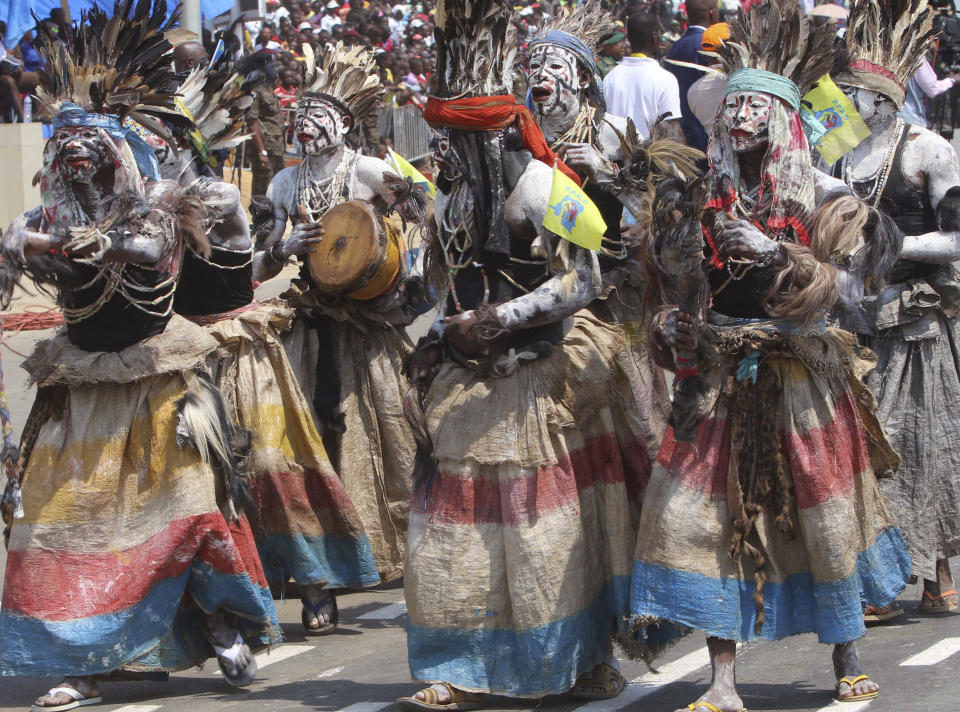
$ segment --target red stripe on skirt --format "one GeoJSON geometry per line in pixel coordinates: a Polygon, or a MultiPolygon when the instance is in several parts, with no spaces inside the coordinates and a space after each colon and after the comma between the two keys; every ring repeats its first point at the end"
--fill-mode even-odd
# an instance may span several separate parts
{"type": "Polygon", "coordinates": [[[616,484],[624,481],[624,465],[619,446],[613,433],[609,433],[588,440],[583,447],[554,465],[540,466],[533,474],[501,480],[469,477],[456,473],[439,471],[429,484],[430,489],[425,508],[423,486],[419,486],[413,498],[412,510],[430,516],[431,520],[466,526],[483,523],[521,525],[579,500],[580,494],[597,484],[616,484]]]}
{"type": "Polygon", "coordinates": [[[668,425],[658,456],[658,462],[689,489],[698,491],[720,501],[725,501],[727,497],[727,476],[730,454],[730,436],[728,420],[720,418],[706,418],[697,428],[694,442],[690,443],[678,442],[675,438],[673,427],[668,425]]]}
{"type": "Polygon", "coordinates": [[[210,513],[174,521],[141,544],[122,551],[85,553],[46,549],[32,549],[8,552],[2,607],[10,611],[45,620],[68,620],[105,614],[126,609],[138,603],[158,581],[179,576],[199,557],[220,573],[237,575],[246,574],[243,552],[236,547],[221,513],[210,513]]]}
{"type": "Polygon", "coordinates": [[[869,458],[856,405],[849,393],[845,393],[833,404],[833,420],[804,433],[794,432],[781,432],[781,444],[790,454],[790,464],[793,474],[794,490],[798,508],[804,509],[820,505],[829,500],[848,497],[854,488],[855,476],[864,472],[869,468],[869,458]]]}

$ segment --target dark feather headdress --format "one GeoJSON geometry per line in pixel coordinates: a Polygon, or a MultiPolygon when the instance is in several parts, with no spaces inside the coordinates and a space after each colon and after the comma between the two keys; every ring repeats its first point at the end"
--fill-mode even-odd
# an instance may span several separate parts
{"type": "Polygon", "coordinates": [[[310,45],[303,45],[306,69],[303,96],[305,100],[316,98],[333,103],[353,118],[353,126],[359,126],[362,121],[374,108],[384,92],[374,54],[363,47],[346,48],[340,43],[327,45],[317,60],[310,45]]]}
{"type": "Polygon", "coordinates": [[[517,49],[515,32],[511,23],[512,9],[510,4],[497,0],[440,0],[437,5],[435,34],[437,71],[433,74],[431,89],[434,96],[444,99],[512,94],[514,63],[517,49]]]}
{"type": "Polygon", "coordinates": [[[188,138],[200,159],[208,163],[215,160],[212,155],[216,151],[233,148],[249,138],[249,134],[244,134],[246,109],[252,104],[253,97],[243,89],[243,74],[228,69],[222,69],[198,67],[191,72],[180,86],[175,105],[190,123],[184,135],[188,138]]]}
{"type": "Polygon", "coordinates": [[[730,24],[730,38],[715,52],[702,52],[719,60],[729,77],[741,69],[761,70],[782,76],[796,84],[801,95],[807,93],[820,78],[830,70],[833,60],[836,27],[830,24],[818,25],[811,23],[796,0],[772,0],[763,6],[753,5],[745,15],[742,10],[730,24]]]}
{"type": "Polygon", "coordinates": [[[37,44],[43,65],[39,72],[39,83],[36,96],[56,117],[66,105],[89,113],[116,116],[120,122],[127,116],[162,136],[165,132],[157,119],[178,113],[174,103],[174,93],[168,90],[174,75],[170,54],[175,45],[193,38],[194,34],[175,28],[180,13],[176,9],[168,19],[165,0],[128,0],[115,0],[112,18],[96,7],[82,14],[72,46],[45,37],[37,44]]]}
{"type": "Polygon", "coordinates": [[[890,98],[899,108],[904,104],[906,84],[917,70],[936,33],[932,28],[932,12],[926,0],[858,0],[851,5],[845,38],[848,66],[834,77],[838,83],[876,91],[890,98]]]}

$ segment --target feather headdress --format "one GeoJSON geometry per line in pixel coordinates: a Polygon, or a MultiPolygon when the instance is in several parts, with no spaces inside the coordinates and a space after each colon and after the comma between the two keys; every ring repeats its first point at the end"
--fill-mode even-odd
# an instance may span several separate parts
{"type": "Polygon", "coordinates": [[[543,42],[550,42],[549,36],[551,32],[561,32],[576,38],[586,46],[592,54],[596,54],[602,39],[617,30],[617,21],[614,15],[597,3],[590,3],[585,5],[580,5],[575,11],[564,13],[559,13],[542,26],[531,42],[531,46],[543,42]]]}
{"type": "Polygon", "coordinates": [[[36,97],[56,116],[64,104],[72,104],[87,112],[117,116],[120,120],[129,117],[161,136],[168,134],[157,118],[178,114],[174,104],[174,93],[168,90],[174,75],[170,54],[175,45],[192,38],[193,34],[176,28],[180,13],[176,9],[167,20],[166,0],[137,0],[135,8],[133,0],[115,0],[112,18],[96,7],[81,15],[72,46],[46,38],[39,41],[38,48],[42,60],[36,97]]]}
{"type": "Polygon", "coordinates": [[[432,95],[443,99],[512,94],[516,50],[516,36],[511,22],[512,8],[510,4],[499,0],[439,0],[436,11],[436,70],[432,78],[432,95]]]}
{"type": "Polygon", "coordinates": [[[236,147],[250,136],[243,133],[245,125],[245,111],[252,103],[253,97],[243,90],[243,75],[236,71],[198,67],[191,71],[180,87],[175,102],[177,107],[192,123],[185,133],[202,161],[209,162],[214,151],[236,147]]]}
{"type": "Polygon", "coordinates": [[[717,58],[729,77],[740,69],[753,69],[765,71],[782,76],[797,85],[801,95],[806,94],[813,86],[832,67],[836,29],[832,24],[813,25],[804,14],[800,4],[794,0],[771,0],[763,6],[753,5],[745,15],[742,10],[730,25],[730,38],[715,52],[702,53],[717,58]]]}
{"type": "Polygon", "coordinates": [[[836,82],[877,91],[890,98],[899,107],[903,105],[906,84],[917,70],[936,33],[932,28],[932,12],[926,0],[858,0],[852,4],[847,23],[847,31],[844,38],[848,57],[848,66],[836,75],[836,82]]]}
{"type": "Polygon", "coordinates": [[[303,44],[306,68],[303,98],[317,98],[334,103],[352,117],[354,126],[358,126],[373,109],[384,93],[374,55],[371,51],[362,47],[346,48],[340,42],[335,45],[328,44],[317,61],[310,44],[303,44]]]}

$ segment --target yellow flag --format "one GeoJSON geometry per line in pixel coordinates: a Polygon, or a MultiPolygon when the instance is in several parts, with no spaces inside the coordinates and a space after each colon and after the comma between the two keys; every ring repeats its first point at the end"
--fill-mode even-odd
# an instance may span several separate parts
{"type": "Polygon", "coordinates": [[[415,186],[422,188],[427,195],[432,199],[436,199],[436,191],[434,185],[405,159],[391,149],[388,149],[389,156],[399,175],[411,178],[415,186]]]}
{"type": "Polygon", "coordinates": [[[817,148],[821,156],[828,164],[832,165],[871,134],[870,130],[866,125],[847,96],[838,88],[829,75],[824,75],[802,99],[802,103],[808,108],[827,131],[817,148]]]}
{"type": "Polygon", "coordinates": [[[601,246],[601,239],[607,228],[599,209],[581,189],[568,177],[555,167],[553,173],[552,188],[548,208],[542,224],[548,230],[582,247],[593,250],[599,250],[601,246]]]}

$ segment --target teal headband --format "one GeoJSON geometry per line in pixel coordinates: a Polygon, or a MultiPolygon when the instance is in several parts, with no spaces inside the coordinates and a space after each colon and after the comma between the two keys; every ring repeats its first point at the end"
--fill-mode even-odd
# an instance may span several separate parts
{"type": "Polygon", "coordinates": [[[798,86],[792,81],[781,75],[763,70],[748,68],[736,70],[729,78],[726,89],[726,95],[736,92],[755,92],[764,93],[778,98],[785,102],[792,110],[799,113],[804,130],[811,145],[818,145],[827,131],[816,118],[801,102],[801,95],[798,86]]]}

